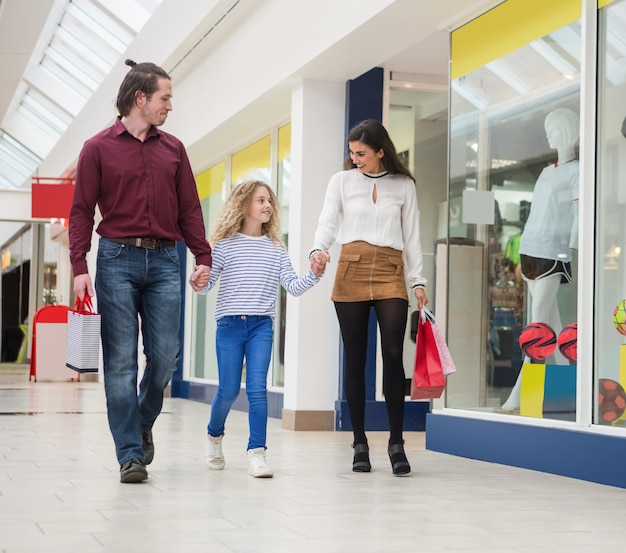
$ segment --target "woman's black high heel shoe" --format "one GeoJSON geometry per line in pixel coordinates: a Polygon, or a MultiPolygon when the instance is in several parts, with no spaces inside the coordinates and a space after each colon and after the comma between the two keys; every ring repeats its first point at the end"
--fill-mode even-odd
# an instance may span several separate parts
{"type": "Polygon", "coordinates": [[[411,469],[405,453],[403,444],[394,444],[388,446],[388,453],[392,467],[393,475],[400,476],[410,473],[411,469]]]}
{"type": "Polygon", "coordinates": [[[353,444],[354,451],[353,466],[352,470],[355,472],[371,472],[371,466],[369,458],[369,448],[368,444],[364,443],[360,443],[358,444],[353,444]]]}

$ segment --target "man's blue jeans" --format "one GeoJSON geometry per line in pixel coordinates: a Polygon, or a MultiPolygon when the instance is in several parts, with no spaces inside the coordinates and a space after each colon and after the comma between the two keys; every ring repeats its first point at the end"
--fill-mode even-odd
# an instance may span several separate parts
{"type": "Polygon", "coordinates": [[[246,390],[249,406],[249,422],[250,432],[247,450],[266,446],[266,435],[268,411],[266,382],[271,356],[273,340],[273,319],[268,316],[252,316],[243,315],[222,317],[217,322],[216,343],[219,383],[217,392],[212,402],[211,415],[207,429],[209,434],[216,437],[224,434],[225,422],[232,405],[240,391],[244,358],[246,370],[246,390]]]}
{"type": "Polygon", "coordinates": [[[147,249],[115,243],[101,237],[98,250],[96,280],[97,305],[101,318],[101,332],[104,368],[104,379],[109,425],[115,444],[119,464],[134,458],[143,459],[142,444],[142,433],[151,429],[162,408],[164,390],[177,366],[180,344],[181,281],[177,247],[147,249]],[[146,362],[145,371],[137,394],[138,364],[138,335],[140,323],[146,362]]]}

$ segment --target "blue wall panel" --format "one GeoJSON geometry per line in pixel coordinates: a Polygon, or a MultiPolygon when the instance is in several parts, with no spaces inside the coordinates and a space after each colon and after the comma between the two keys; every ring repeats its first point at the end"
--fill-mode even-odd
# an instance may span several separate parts
{"type": "Polygon", "coordinates": [[[375,68],[352,80],[348,81],[346,93],[346,137],[349,130],[358,123],[366,119],[376,119],[382,122],[383,104],[384,78],[384,70],[381,68],[375,68]]]}
{"type": "Polygon", "coordinates": [[[626,436],[610,436],[574,430],[551,428],[473,419],[429,413],[426,422],[426,448],[433,451],[539,471],[620,487],[626,488],[626,436]]]}

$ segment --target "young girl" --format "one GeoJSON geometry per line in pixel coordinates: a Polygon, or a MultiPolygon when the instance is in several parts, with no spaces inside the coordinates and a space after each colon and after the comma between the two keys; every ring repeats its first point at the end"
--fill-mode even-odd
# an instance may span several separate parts
{"type": "Polygon", "coordinates": [[[250,181],[238,185],[234,188],[220,215],[214,232],[211,238],[213,261],[209,282],[200,292],[207,293],[221,277],[215,314],[217,322],[216,343],[219,381],[218,390],[213,400],[208,430],[205,459],[210,469],[223,469],[225,464],[222,447],[226,419],[233,403],[239,394],[244,360],[246,368],[246,392],[249,403],[249,421],[250,433],[247,449],[250,475],[254,477],[272,477],[273,473],[266,461],[267,394],[266,383],[273,342],[273,324],[276,314],[275,305],[279,283],[293,296],[299,296],[318,282],[324,269],[312,269],[302,278],[296,274],[280,237],[279,208],[276,196],[267,184],[259,181],[250,181]]]}

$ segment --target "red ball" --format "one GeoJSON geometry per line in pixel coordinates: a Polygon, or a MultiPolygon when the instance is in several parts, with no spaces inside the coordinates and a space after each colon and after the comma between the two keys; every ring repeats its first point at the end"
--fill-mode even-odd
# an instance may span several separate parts
{"type": "Polygon", "coordinates": [[[556,347],[557,343],[556,335],[554,331],[548,324],[540,322],[531,322],[520,332],[519,343],[522,353],[534,361],[543,361],[547,357],[553,353],[556,347]]]}
{"type": "Polygon", "coordinates": [[[620,418],[626,409],[626,392],[620,383],[611,379],[599,379],[598,404],[598,416],[600,424],[610,424],[620,418]]]}
{"type": "Polygon", "coordinates": [[[557,342],[559,349],[563,356],[572,361],[577,361],[577,323],[573,323],[564,327],[562,331],[559,334],[557,342]]]}

